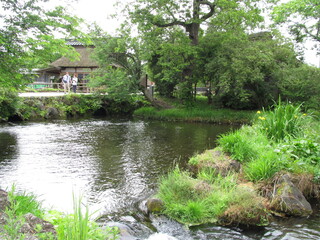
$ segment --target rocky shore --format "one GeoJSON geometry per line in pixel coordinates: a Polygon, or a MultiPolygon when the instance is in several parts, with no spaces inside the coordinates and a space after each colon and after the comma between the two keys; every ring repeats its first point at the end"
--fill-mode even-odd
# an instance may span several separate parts
{"type": "MultiPolygon", "coordinates": [[[[190,172],[195,176],[198,171],[204,168],[211,168],[215,173],[223,176],[227,176],[231,173],[237,175],[237,184],[236,188],[239,189],[242,194],[246,192],[249,199],[243,199],[243,203],[250,200],[253,204],[231,204],[217,220],[217,224],[230,226],[239,225],[251,226],[262,225],[267,225],[271,222],[273,217],[309,217],[313,212],[310,202],[320,197],[320,185],[315,183],[311,175],[305,174],[294,174],[287,172],[279,172],[271,179],[254,183],[249,181],[242,177],[242,166],[239,162],[235,161],[218,149],[208,150],[201,155],[207,156],[195,165],[190,165],[190,172]]],[[[162,201],[156,198],[150,198],[147,202],[148,212],[161,213],[166,207],[162,201]]],[[[204,181],[197,186],[196,191],[215,191],[204,181]]]]}

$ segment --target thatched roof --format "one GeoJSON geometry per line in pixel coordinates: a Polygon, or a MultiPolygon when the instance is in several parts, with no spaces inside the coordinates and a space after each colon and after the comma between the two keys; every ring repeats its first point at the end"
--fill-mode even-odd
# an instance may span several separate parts
{"type": "Polygon", "coordinates": [[[75,48],[75,49],[80,55],[80,60],[78,61],[71,61],[67,58],[66,57],[62,57],[50,64],[53,66],[57,68],[64,67],[84,67],[82,68],[89,67],[98,67],[98,66],[97,62],[93,60],[90,56],[93,50],[93,48],[75,48]]]}

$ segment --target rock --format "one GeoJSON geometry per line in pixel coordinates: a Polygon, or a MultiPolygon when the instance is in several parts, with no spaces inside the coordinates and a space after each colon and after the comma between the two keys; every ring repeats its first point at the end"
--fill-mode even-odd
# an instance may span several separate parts
{"type": "Polygon", "coordinates": [[[10,204],[8,200],[8,195],[6,191],[0,189],[0,212],[5,210],[8,205],[10,204]]]}
{"type": "Polygon", "coordinates": [[[162,211],[164,206],[164,203],[159,199],[153,198],[151,198],[147,200],[146,205],[149,213],[158,213],[162,211]]]}
{"type": "Polygon", "coordinates": [[[220,148],[216,148],[211,150],[206,150],[205,152],[194,157],[196,160],[197,164],[189,164],[190,170],[195,174],[196,174],[203,169],[211,169],[216,172],[215,173],[225,177],[226,176],[231,172],[240,172],[241,168],[241,164],[237,161],[233,160],[219,149],[220,148]]]}
{"type": "Polygon", "coordinates": [[[30,213],[24,215],[25,221],[20,230],[21,233],[27,233],[31,234],[38,233],[51,233],[56,236],[56,232],[53,225],[50,223],[37,217],[30,213]],[[39,227],[39,226],[41,226],[40,230],[39,227]]]}
{"type": "Polygon", "coordinates": [[[245,227],[254,226],[266,226],[269,224],[271,215],[267,212],[267,200],[259,195],[255,190],[253,184],[249,182],[250,183],[242,183],[238,185],[234,195],[233,199],[224,213],[220,215],[218,220],[219,224],[229,226],[247,226],[245,227]]]}
{"type": "Polygon", "coordinates": [[[138,238],[137,238],[133,235],[133,231],[126,225],[118,222],[108,222],[107,225],[107,227],[117,227],[119,230],[120,236],[120,240],[138,240],[138,238]]]}
{"type": "Polygon", "coordinates": [[[24,119],[22,115],[20,114],[15,114],[11,116],[8,118],[9,123],[10,122],[19,122],[24,121],[24,119]]]}
{"type": "Polygon", "coordinates": [[[52,107],[51,107],[47,109],[46,117],[47,119],[51,119],[58,118],[59,116],[59,112],[56,108],[52,107]]]}
{"type": "Polygon", "coordinates": [[[310,203],[306,199],[300,190],[291,182],[289,174],[286,174],[279,177],[278,181],[276,182],[275,189],[273,193],[273,198],[271,202],[271,208],[277,211],[282,212],[289,216],[306,217],[313,213],[310,203]]]}

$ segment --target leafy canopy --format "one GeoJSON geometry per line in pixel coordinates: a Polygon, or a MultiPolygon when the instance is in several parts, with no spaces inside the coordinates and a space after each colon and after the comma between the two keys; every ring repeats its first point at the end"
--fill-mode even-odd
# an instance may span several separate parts
{"type": "Polygon", "coordinates": [[[278,24],[288,23],[290,32],[294,35],[297,41],[302,41],[307,38],[320,42],[320,7],[319,0],[291,0],[287,2],[275,7],[272,14],[273,20],[278,24]]]}
{"type": "Polygon", "coordinates": [[[0,26],[0,87],[13,88],[18,88],[23,87],[23,84],[29,81],[33,78],[30,74],[33,68],[39,67],[51,62],[61,55],[67,55],[76,57],[75,53],[69,52],[72,48],[65,45],[66,42],[60,38],[67,37],[80,36],[81,34],[77,27],[81,21],[78,17],[70,16],[63,7],[57,7],[52,10],[46,10],[41,3],[47,1],[37,0],[25,0],[19,1],[5,0],[1,0],[0,3],[2,24],[0,26]],[[54,36],[60,34],[59,40],[54,36]]]}

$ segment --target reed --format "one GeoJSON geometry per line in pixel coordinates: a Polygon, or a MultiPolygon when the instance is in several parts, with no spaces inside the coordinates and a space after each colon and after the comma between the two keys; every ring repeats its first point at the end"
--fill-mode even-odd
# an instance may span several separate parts
{"type": "Polygon", "coordinates": [[[261,129],[261,130],[265,132],[269,139],[279,142],[286,138],[290,139],[300,137],[303,124],[305,121],[306,115],[301,113],[301,105],[295,106],[291,104],[287,103],[282,103],[280,99],[279,102],[274,105],[273,111],[267,111],[263,110],[262,112],[257,112],[258,115],[256,123],[261,129]]]}
{"type": "Polygon", "coordinates": [[[87,240],[91,239],[102,240],[114,240],[118,239],[118,228],[107,228],[103,229],[98,226],[96,222],[90,220],[91,214],[89,214],[89,210],[88,205],[85,205],[84,212],[82,205],[83,205],[81,196],[77,199],[73,193],[73,213],[68,215],[57,212],[52,213],[55,215],[51,220],[56,226],[58,240],[75,240],[73,239],[82,240],[87,240]]]}

